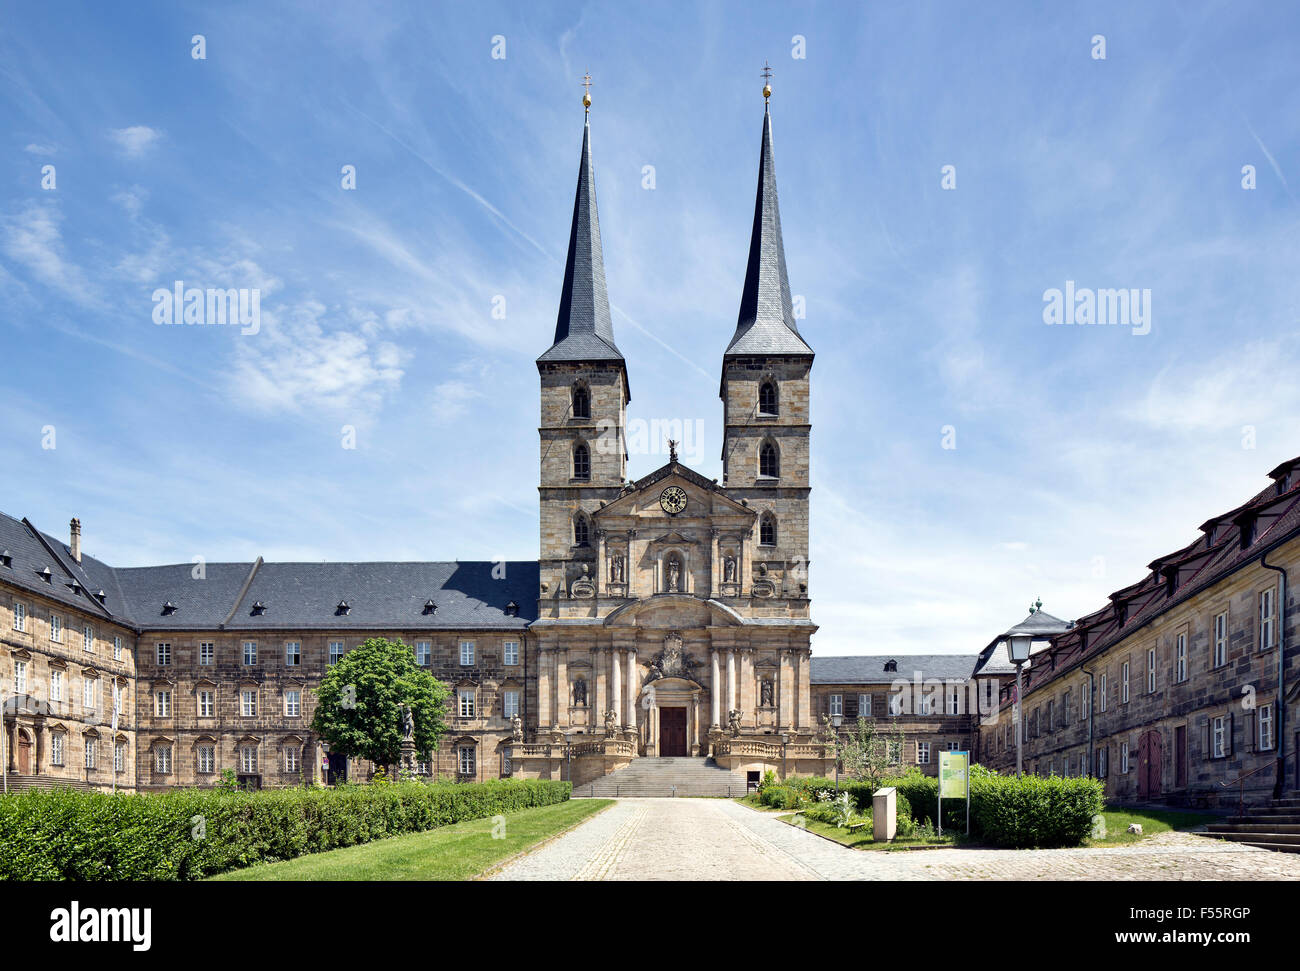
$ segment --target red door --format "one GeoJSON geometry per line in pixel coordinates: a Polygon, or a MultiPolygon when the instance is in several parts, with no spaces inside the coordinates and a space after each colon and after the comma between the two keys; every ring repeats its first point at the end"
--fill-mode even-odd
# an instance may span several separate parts
{"type": "Polygon", "coordinates": [[[687,756],[686,708],[659,708],[660,730],[660,757],[674,757],[687,756]]]}
{"type": "Polygon", "coordinates": [[[1174,755],[1175,765],[1175,788],[1181,789],[1187,786],[1186,726],[1177,726],[1175,730],[1175,751],[1174,755]]]}
{"type": "Polygon", "coordinates": [[[1140,736],[1139,749],[1138,780],[1138,797],[1145,800],[1158,799],[1161,794],[1162,738],[1158,730],[1151,730],[1140,736]]]}
{"type": "Polygon", "coordinates": [[[25,730],[19,729],[18,734],[17,773],[21,775],[31,774],[32,754],[32,740],[25,730]]]}

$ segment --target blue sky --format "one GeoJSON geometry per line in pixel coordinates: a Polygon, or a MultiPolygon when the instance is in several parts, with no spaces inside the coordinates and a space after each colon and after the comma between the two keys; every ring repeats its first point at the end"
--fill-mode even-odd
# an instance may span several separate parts
{"type": "MultiPolygon", "coordinates": [[[[592,135],[609,290],[633,391],[630,418],[701,422],[703,437],[686,461],[706,476],[720,476],[719,360],[735,324],[751,221],[762,112],[760,66],[772,62],[774,143],[791,289],[807,301],[801,329],[814,349],[811,587],[818,653],[973,651],[1023,616],[1034,597],[1066,619],[1093,610],[1157,556],[1192,540],[1200,523],[1262,489],[1268,469],[1300,452],[1297,219],[1300,209],[1300,14],[1289,5],[1236,3],[589,4],[261,4],[5,5],[0,43],[0,328],[6,403],[0,414],[1,509],[60,535],[78,514],[88,551],[118,565],[233,559],[531,559],[537,554],[537,357],[552,338],[581,139],[581,75],[593,74],[592,135]],[[180,279],[192,286],[260,288],[262,330],[155,326],[151,293],[180,279]],[[1045,325],[1043,293],[1070,280],[1080,287],[1150,289],[1151,328],[1045,325]],[[356,190],[340,188],[342,166],[356,166],[356,190]],[[206,60],[191,57],[192,35],[205,36],[206,60]],[[343,425],[356,428],[356,449],[341,447],[343,425]],[[956,189],[940,187],[945,165],[955,166],[956,189]],[[1242,188],[1244,165],[1256,167],[1256,189],[1242,188]],[[54,165],[56,188],[41,188],[44,165],[54,165]]],[[[632,455],[634,478],[662,465],[664,454],[632,455]]]]}

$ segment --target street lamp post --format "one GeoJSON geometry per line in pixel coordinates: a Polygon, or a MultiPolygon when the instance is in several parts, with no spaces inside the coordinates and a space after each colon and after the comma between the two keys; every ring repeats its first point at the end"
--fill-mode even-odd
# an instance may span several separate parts
{"type": "Polygon", "coordinates": [[[843,722],[843,718],[842,714],[832,714],[831,721],[835,734],[835,738],[834,742],[835,748],[836,795],[838,798],[839,790],[840,760],[839,753],[839,730],[843,722]]]}
{"type": "Polygon", "coordinates": [[[1022,746],[1024,731],[1022,719],[1022,667],[1029,658],[1032,639],[1029,635],[1015,634],[1007,639],[1009,657],[1016,669],[1016,689],[1013,720],[1016,733],[1016,758],[1017,778],[1020,778],[1022,771],[1022,746]]]}

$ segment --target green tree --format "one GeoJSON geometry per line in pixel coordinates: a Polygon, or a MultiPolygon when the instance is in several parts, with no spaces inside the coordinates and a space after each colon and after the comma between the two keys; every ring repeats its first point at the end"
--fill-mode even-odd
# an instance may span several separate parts
{"type": "Polygon", "coordinates": [[[853,730],[848,733],[837,732],[827,717],[823,716],[823,735],[825,743],[831,748],[844,774],[855,781],[871,783],[874,788],[892,772],[900,769],[903,735],[901,727],[894,721],[894,731],[881,730],[874,718],[859,717],[853,730]]]}
{"type": "Polygon", "coordinates": [[[416,752],[423,754],[434,751],[446,730],[445,705],[449,689],[415,662],[412,649],[401,641],[373,637],[351,651],[330,667],[319,688],[312,729],[328,743],[331,752],[369,760],[380,766],[395,764],[400,760],[403,705],[411,708],[415,724],[414,739],[416,752]]]}

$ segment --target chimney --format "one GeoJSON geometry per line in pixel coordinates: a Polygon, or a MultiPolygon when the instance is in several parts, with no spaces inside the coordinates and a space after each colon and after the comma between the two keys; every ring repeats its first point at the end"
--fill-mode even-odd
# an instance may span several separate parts
{"type": "Polygon", "coordinates": [[[70,552],[73,559],[80,564],[81,561],[81,527],[80,520],[74,516],[70,523],[70,552]]]}

